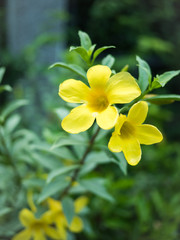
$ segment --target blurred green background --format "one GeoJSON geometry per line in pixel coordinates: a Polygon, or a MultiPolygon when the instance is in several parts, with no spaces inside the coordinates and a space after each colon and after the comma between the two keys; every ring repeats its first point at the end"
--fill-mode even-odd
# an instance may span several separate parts
{"type": "MultiPolygon", "coordinates": [[[[51,20],[41,32],[28,44],[16,53],[13,52],[8,39],[8,26],[7,22],[8,6],[6,1],[2,1],[0,7],[0,65],[6,68],[3,84],[8,84],[14,88],[13,93],[1,93],[0,98],[0,110],[8,103],[22,98],[29,100],[29,104],[18,112],[22,118],[19,128],[24,127],[38,134],[43,141],[53,142],[60,129],[60,121],[54,110],[64,104],[57,95],[60,82],[68,78],[76,78],[78,77],[67,70],[62,69],[48,70],[49,65],[53,63],[53,59],[83,66],[81,59],[73,53],[67,52],[70,45],[79,46],[78,29],[87,32],[98,47],[112,45],[117,48],[107,50],[105,54],[110,53],[117,59],[113,67],[118,72],[124,65],[129,64],[129,71],[137,78],[136,54],[148,62],[154,75],[179,68],[180,50],[180,0],[174,0],[110,0],[68,0],[63,7],[54,9],[49,15],[51,20]],[[60,46],[56,52],[56,57],[51,56],[45,62],[46,54],[50,54],[50,50],[46,49],[47,46],[60,46]],[[59,27],[59,31],[49,32],[54,23],[59,27]]],[[[98,168],[95,173],[99,176],[106,176],[108,180],[108,190],[117,201],[113,204],[93,196],[89,205],[90,209],[88,215],[90,224],[86,224],[85,230],[77,239],[107,240],[111,239],[132,240],[176,240],[180,239],[180,128],[179,124],[180,118],[179,103],[175,102],[171,105],[165,105],[161,106],[151,105],[147,122],[157,126],[163,132],[164,140],[160,145],[143,147],[143,158],[137,167],[128,167],[128,172],[126,176],[114,166],[109,165],[98,168]]],[[[180,79],[177,77],[158,93],[169,93],[180,94],[180,79]]],[[[29,3],[29,14],[38,5],[29,3]]],[[[0,192],[4,191],[1,186],[0,192]]],[[[18,35],[19,28],[16,29],[18,35]]]]}

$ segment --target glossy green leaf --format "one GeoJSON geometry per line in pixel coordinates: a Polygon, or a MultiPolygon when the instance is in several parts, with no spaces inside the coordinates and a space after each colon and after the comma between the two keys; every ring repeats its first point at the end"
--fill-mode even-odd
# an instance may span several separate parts
{"type": "Polygon", "coordinates": [[[87,50],[89,50],[92,45],[92,44],[91,40],[89,36],[86,32],[80,31],[79,30],[78,34],[80,38],[80,40],[81,46],[87,50]]]}
{"type": "Polygon", "coordinates": [[[154,89],[162,87],[164,87],[171,79],[179,74],[180,74],[180,70],[175,70],[177,71],[169,71],[164,73],[160,75],[158,75],[155,77],[153,82],[152,83],[152,87],[150,88],[154,89]]]}
{"type": "Polygon", "coordinates": [[[74,204],[73,200],[71,198],[67,197],[66,197],[62,199],[61,204],[62,202],[63,212],[64,214],[69,225],[70,225],[73,219],[75,213],[74,204]]]}
{"type": "Polygon", "coordinates": [[[87,145],[88,143],[82,140],[77,139],[72,137],[73,138],[68,137],[70,138],[67,137],[65,138],[61,138],[55,142],[55,143],[52,147],[52,149],[58,148],[64,146],[79,145],[87,145]]]}
{"type": "Polygon", "coordinates": [[[77,47],[71,46],[69,51],[74,51],[78,53],[85,62],[89,62],[89,56],[87,50],[82,47],[77,47]]]}
{"type": "Polygon", "coordinates": [[[92,62],[96,61],[95,60],[98,56],[98,55],[107,49],[111,48],[115,48],[115,46],[106,46],[99,48],[94,52],[92,62]]]}
{"type": "Polygon", "coordinates": [[[115,58],[110,54],[108,54],[104,59],[103,57],[102,64],[103,65],[105,65],[109,67],[110,69],[112,67],[115,61],[115,58]]]}
{"type": "Polygon", "coordinates": [[[144,92],[147,88],[150,82],[152,77],[150,68],[147,62],[142,59],[138,56],[136,56],[136,59],[138,63],[139,72],[138,83],[142,92],[144,92]]]}
{"type": "Polygon", "coordinates": [[[0,70],[0,84],[2,80],[5,72],[5,68],[3,67],[1,67],[0,70]]]}
{"type": "Polygon", "coordinates": [[[113,197],[107,192],[104,186],[104,179],[101,179],[93,178],[91,179],[81,180],[80,179],[79,184],[82,186],[87,190],[92,193],[109,201],[112,202],[114,201],[113,197]]]}
{"type": "Polygon", "coordinates": [[[62,167],[58,169],[56,169],[50,172],[50,174],[49,174],[47,179],[47,183],[49,183],[55,178],[61,175],[65,174],[74,170],[75,169],[79,168],[79,165],[71,165],[73,166],[68,166],[62,167]]]}
{"type": "Polygon", "coordinates": [[[87,80],[86,76],[86,72],[79,66],[74,64],[66,64],[62,62],[58,62],[53,64],[48,68],[50,69],[56,67],[61,67],[69,70],[79,75],[85,79],[87,80]]]}
{"type": "Polygon", "coordinates": [[[119,167],[124,174],[127,175],[127,162],[125,158],[123,153],[121,152],[118,153],[112,152],[112,157],[113,155],[112,161],[119,166],[119,167]]]}

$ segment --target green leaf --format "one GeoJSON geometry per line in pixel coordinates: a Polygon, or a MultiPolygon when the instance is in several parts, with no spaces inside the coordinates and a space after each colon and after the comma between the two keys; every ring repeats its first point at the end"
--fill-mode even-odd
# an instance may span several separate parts
{"type": "Polygon", "coordinates": [[[104,179],[93,178],[93,179],[80,180],[79,183],[82,186],[87,190],[94,194],[107,200],[111,202],[115,201],[114,200],[112,196],[107,192],[104,186],[104,179]]]}
{"type": "Polygon", "coordinates": [[[108,54],[104,59],[103,57],[102,64],[103,65],[105,65],[109,67],[110,69],[112,67],[115,61],[115,58],[110,54],[108,54]]]}
{"type": "Polygon", "coordinates": [[[92,44],[91,40],[89,36],[86,32],[80,31],[79,30],[78,34],[80,38],[80,40],[81,46],[87,50],[89,50],[92,45],[92,44]]]}
{"type": "Polygon", "coordinates": [[[50,69],[56,67],[61,67],[69,70],[79,75],[85,79],[87,80],[86,76],[86,72],[79,66],[74,64],[66,64],[62,62],[58,62],[53,64],[48,68],[50,69]]]}
{"type": "Polygon", "coordinates": [[[14,130],[18,125],[20,122],[21,118],[18,114],[14,114],[14,115],[7,119],[5,126],[5,127],[9,133],[14,131],[14,130]]]}
{"type": "Polygon", "coordinates": [[[5,68],[3,67],[1,67],[0,70],[0,84],[1,82],[5,72],[5,68]]]}
{"type": "Polygon", "coordinates": [[[152,77],[150,68],[147,62],[142,59],[138,56],[136,56],[136,59],[138,63],[139,71],[139,76],[138,81],[141,91],[144,92],[147,88],[150,82],[152,77]]]}
{"type": "Polygon", "coordinates": [[[118,153],[112,152],[112,156],[113,155],[115,159],[112,159],[113,162],[117,164],[124,174],[127,175],[127,162],[125,158],[123,153],[122,152],[118,153]]]}
{"type": "Polygon", "coordinates": [[[115,46],[105,46],[103,47],[102,47],[96,50],[93,55],[92,64],[94,62],[98,55],[107,49],[111,48],[115,48],[115,46]]]}
{"type": "Polygon", "coordinates": [[[151,103],[158,104],[167,104],[171,103],[175,101],[180,101],[180,95],[172,94],[169,94],[165,95],[158,95],[151,97],[147,97],[142,100],[144,100],[151,103]]]}
{"type": "Polygon", "coordinates": [[[74,51],[78,53],[84,61],[88,63],[89,61],[89,56],[87,50],[82,47],[77,47],[71,46],[69,51],[74,51]]]}
{"type": "Polygon", "coordinates": [[[88,143],[82,140],[78,140],[78,139],[71,137],[73,138],[67,137],[65,138],[61,138],[56,142],[55,143],[52,147],[51,149],[60,148],[58,147],[66,146],[79,145],[83,146],[81,145],[87,145],[88,143]]]}
{"type": "Polygon", "coordinates": [[[0,217],[1,217],[11,212],[13,209],[8,207],[4,207],[6,208],[0,209],[0,217]]]}
{"type": "Polygon", "coordinates": [[[49,174],[47,179],[47,183],[49,183],[55,178],[59,176],[67,173],[75,169],[79,168],[79,165],[74,165],[70,166],[62,167],[60,169],[56,169],[50,172],[50,174],[49,174]]]}
{"type": "Polygon", "coordinates": [[[16,101],[11,103],[7,106],[6,107],[2,112],[1,115],[2,119],[6,119],[10,113],[23,106],[28,104],[28,102],[29,101],[25,100],[21,99],[23,100],[16,100],[16,101]]]}
{"type": "Polygon", "coordinates": [[[1,86],[0,87],[0,93],[4,91],[12,91],[12,88],[8,85],[3,85],[1,86]]]}
{"type": "Polygon", "coordinates": [[[66,197],[62,199],[62,202],[63,212],[66,218],[69,225],[70,225],[73,219],[75,213],[74,204],[73,200],[71,198],[67,197],[66,197]]]}
{"type": "Polygon", "coordinates": [[[61,176],[61,178],[57,178],[57,179],[44,186],[41,193],[40,194],[38,199],[38,203],[40,203],[49,197],[56,193],[61,191],[68,186],[69,182],[65,181],[61,176]]]}
{"type": "Polygon", "coordinates": [[[152,83],[152,87],[150,88],[154,89],[162,87],[164,87],[171,79],[179,74],[180,74],[180,70],[175,70],[177,71],[169,71],[164,73],[160,75],[158,75],[155,77],[153,82],[152,83]]]}

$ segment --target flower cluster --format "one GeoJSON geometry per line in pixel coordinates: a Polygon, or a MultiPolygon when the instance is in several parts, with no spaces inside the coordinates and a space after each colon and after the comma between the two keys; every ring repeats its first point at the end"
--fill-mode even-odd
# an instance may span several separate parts
{"type": "Polygon", "coordinates": [[[19,215],[20,220],[22,224],[25,228],[25,230],[23,230],[14,236],[12,240],[28,240],[32,239],[37,240],[46,240],[46,236],[56,240],[66,240],[67,238],[67,230],[69,230],[76,233],[81,232],[83,228],[83,223],[81,219],[77,214],[87,205],[88,201],[88,199],[84,196],[77,198],[74,203],[75,214],[76,214],[72,220],[71,224],[69,225],[63,212],[63,210],[61,202],[53,199],[51,198],[48,199],[49,210],[43,214],[40,218],[36,218],[34,212],[28,209],[22,209],[19,215]],[[56,227],[53,226],[55,225],[56,227]]]}
{"type": "Polygon", "coordinates": [[[112,73],[109,67],[101,65],[97,65],[90,68],[87,72],[87,77],[89,84],[89,86],[79,80],[69,79],[64,81],[59,87],[59,96],[64,100],[71,103],[81,103],[81,105],[74,108],[62,121],[61,125],[64,130],[70,133],[79,133],[87,130],[93,125],[95,118],[99,127],[106,130],[116,127],[108,144],[109,149],[114,152],[123,152],[128,163],[135,166],[141,158],[141,151],[140,144],[152,144],[160,142],[163,138],[162,135],[158,129],[152,125],[142,124],[147,116],[148,106],[145,101],[138,102],[131,107],[127,117],[121,113],[119,117],[118,111],[114,104],[122,104],[129,103],[141,95],[141,90],[133,77],[127,72],[120,72],[112,76],[111,75],[112,73]]]}

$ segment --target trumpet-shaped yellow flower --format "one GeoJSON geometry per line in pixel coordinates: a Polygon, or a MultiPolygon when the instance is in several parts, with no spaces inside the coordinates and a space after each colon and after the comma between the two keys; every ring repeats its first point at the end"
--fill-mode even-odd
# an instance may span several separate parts
{"type": "Polygon", "coordinates": [[[160,131],[154,126],[147,124],[142,124],[146,118],[148,111],[148,105],[144,100],[133,105],[129,111],[127,118],[125,115],[121,114],[120,115],[118,119],[117,123],[115,126],[115,131],[113,132],[108,145],[109,149],[113,152],[119,152],[123,151],[125,157],[127,161],[130,165],[135,165],[140,161],[141,157],[141,149],[140,144],[150,145],[156,143],[161,142],[163,138],[163,137],[160,131]]]}
{"type": "Polygon", "coordinates": [[[20,220],[22,224],[26,229],[15,235],[12,240],[31,240],[29,239],[38,240],[46,240],[46,235],[52,239],[57,239],[57,240],[61,239],[61,235],[60,235],[59,231],[58,231],[49,225],[52,223],[52,213],[49,211],[45,212],[39,219],[35,218],[34,213],[28,209],[23,209],[20,213],[20,220]]]}
{"type": "MultiPolygon", "coordinates": [[[[66,232],[68,228],[71,232],[79,233],[78,232],[82,231],[83,227],[83,223],[80,217],[76,216],[74,216],[74,217],[70,225],[69,225],[63,212],[63,210],[61,202],[58,201],[51,198],[49,198],[48,201],[49,207],[53,214],[53,220],[56,225],[56,226],[60,233],[61,237],[62,240],[66,240],[67,239],[67,235],[66,232]]],[[[85,197],[83,196],[76,199],[74,203],[75,213],[79,213],[87,204],[88,203],[88,199],[85,197]]]]}
{"type": "Polygon", "coordinates": [[[62,128],[66,131],[70,133],[77,133],[82,132],[86,130],[91,127],[95,119],[100,127],[104,129],[108,129],[112,128],[115,124],[117,120],[118,116],[118,110],[111,104],[121,104],[130,102],[141,94],[140,88],[133,77],[127,72],[122,72],[118,73],[111,77],[111,71],[109,67],[101,65],[97,65],[90,68],[87,73],[87,77],[90,87],[89,87],[81,81],[69,79],[60,84],[59,89],[59,94],[62,99],[68,102],[73,103],[81,103],[83,104],[73,109],[68,116],[65,117],[62,122],[62,128]]]}

